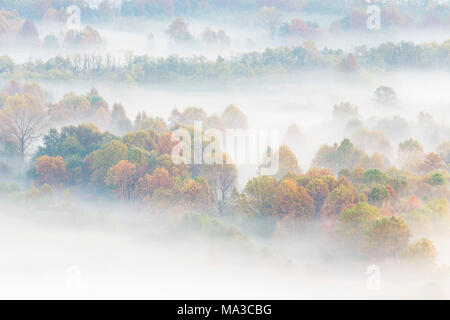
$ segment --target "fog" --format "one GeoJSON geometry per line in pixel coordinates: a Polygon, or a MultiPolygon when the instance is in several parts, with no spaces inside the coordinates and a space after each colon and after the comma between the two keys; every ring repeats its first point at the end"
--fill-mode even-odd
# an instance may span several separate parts
{"type": "Polygon", "coordinates": [[[448,247],[448,238],[435,243],[439,250],[439,269],[432,273],[411,272],[392,262],[379,265],[380,275],[372,273],[369,262],[362,263],[353,260],[335,261],[327,259],[320,234],[294,242],[279,241],[268,244],[257,238],[250,247],[220,239],[190,234],[182,236],[176,236],[166,230],[162,221],[126,208],[89,213],[90,225],[73,223],[78,219],[62,208],[48,212],[1,204],[0,243],[2,258],[0,269],[0,297],[10,299],[226,299],[408,299],[449,298],[450,284],[443,265],[450,262],[448,247]],[[379,286],[370,284],[379,276],[379,286]]]}
{"type": "Polygon", "coordinates": [[[328,31],[333,22],[348,20],[349,8],[342,11],[284,10],[272,35],[259,24],[260,8],[247,11],[219,10],[208,15],[196,14],[179,15],[188,23],[188,35],[171,39],[166,30],[178,15],[161,13],[153,15],[118,14],[90,23],[83,16],[77,32],[91,26],[100,34],[101,42],[93,30],[66,38],[67,26],[61,21],[45,22],[44,14],[16,30],[13,22],[0,32],[0,299],[450,299],[450,162],[450,60],[448,26],[443,18],[439,26],[424,26],[422,13],[413,24],[370,32],[350,24],[339,32],[328,31]],[[270,175],[260,174],[267,162],[210,166],[176,162],[186,154],[171,154],[180,141],[172,138],[176,129],[189,129],[199,119],[205,122],[204,129],[277,130],[280,140],[276,150],[267,145],[257,155],[279,156],[279,171],[270,175]],[[202,39],[205,28],[226,33],[224,43],[202,39]],[[289,27],[286,23],[298,17],[308,32],[289,27]],[[183,62],[157,62],[172,55],[188,58],[183,62]],[[54,35],[58,42],[51,49],[44,44],[47,35],[54,35]],[[140,63],[139,56],[151,56],[153,63],[140,63]],[[87,57],[70,63],[58,57],[87,57]],[[87,54],[103,54],[100,63],[87,54]],[[357,46],[367,46],[367,53],[358,53],[357,46]],[[104,61],[107,55],[115,58],[117,64],[104,61]],[[126,64],[130,56],[138,57],[136,63],[126,64]],[[232,64],[246,53],[245,62],[232,64]],[[401,47],[388,43],[412,42],[401,47]]]}

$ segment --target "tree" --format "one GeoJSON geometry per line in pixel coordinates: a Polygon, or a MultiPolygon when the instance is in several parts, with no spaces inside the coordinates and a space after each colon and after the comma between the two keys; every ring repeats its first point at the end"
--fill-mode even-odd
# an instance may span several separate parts
{"type": "Polygon", "coordinates": [[[16,94],[16,95],[9,97],[6,102],[6,107],[2,110],[0,110],[0,132],[2,136],[2,140],[13,142],[19,153],[23,164],[24,163],[27,152],[34,142],[41,137],[44,131],[48,127],[49,121],[49,116],[44,107],[36,100],[38,99],[28,96],[20,96],[16,94]]]}
{"type": "Polygon", "coordinates": [[[171,132],[169,132],[159,136],[158,141],[156,148],[157,151],[161,154],[171,154],[171,153],[173,149],[178,143],[178,142],[173,140],[173,137],[171,132]]]}
{"type": "Polygon", "coordinates": [[[213,45],[211,46],[217,45],[218,41],[218,39],[217,35],[215,31],[208,27],[206,27],[202,33],[201,36],[203,42],[208,45],[213,45]]]}
{"type": "Polygon", "coordinates": [[[370,185],[374,183],[379,184],[383,184],[388,180],[388,176],[380,170],[378,169],[370,169],[366,171],[365,171],[362,177],[361,181],[367,185],[370,185]]]}
{"type": "Polygon", "coordinates": [[[428,183],[433,186],[438,186],[445,185],[446,181],[447,180],[445,174],[444,176],[443,172],[436,172],[432,174],[431,175],[427,180],[428,183]]]}
{"type": "Polygon", "coordinates": [[[131,132],[127,134],[122,137],[122,142],[126,144],[128,146],[133,146],[141,148],[145,150],[150,151],[156,148],[157,144],[156,140],[158,136],[154,135],[153,135],[151,131],[141,131],[137,132],[131,132]]]}
{"type": "Polygon", "coordinates": [[[392,105],[396,104],[397,100],[397,96],[395,92],[391,87],[385,86],[380,86],[375,90],[374,97],[375,101],[380,104],[385,105],[392,105]]]}
{"type": "Polygon", "coordinates": [[[302,37],[308,36],[311,32],[312,30],[306,22],[300,19],[292,19],[289,24],[288,27],[290,32],[293,36],[302,37]]]}
{"type": "Polygon", "coordinates": [[[406,249],[403,254],[404,259],[410,264],[420,268],[429,269],[435,266],[436,259],[437,255],[436,249],[432,241],[426,238],[422,238],[410,244],[406,249]]]}
{"type": "Polygon", "coordinates": [[[333,107],[332,115],[335,120],[340,123],[348,123],[350,120],[359,118],[359,114],[358,107],[353,105],[349,102],[342,102],[338,104],[335,104],[333,107]]]}
{"type": "Polygon", "coordinates": [[[233,129],[244,129],[244,130],[248,129],[248,120],[244,113],[235,106],[233,105],[229,105],[224,111],[222,115],[222,118],[225,124],[226,128],[233,129]]]}
{"type": "Polygon", "coordinates": [[[226,163],[226,155],[223,155],[223,164],[219,164],[205,165],[204,171],[204,175],[208,182],[212,187],[214,191],[218,209],[221,214],[223,213],[228,204],[228,200],[232,190],[236,187],[237,181],[237,170],[234,164],[230,164],[226,163]]]}
{"type": "Polygon", "coordinates": [[[113,132],[122,135],[132,131],[133,127],[132,123],[131,122],[127,117],[125,111],[125,110],[122,104],[117,104],[117,103],[113,105],[113,108],[111,114],[110,121],[113,132]]]}
{"type": "Polygon", "coordinates": [[[274,200],[272,210],[273,216],[282,217],[289,215],[303,220],[310,220],[314,214],[314,207],[313,200],[307,193],[305,188],[297,185],[295,181],[291,179],[284,179],[276,188],[274,194],[274,200]]]}
{"type": "Polygon", "coordinates": [[[155,132],[156,134],[161,135],[167,133],[168,130],[166,125],[163,119],[161,118],[147,118],[140,123],[139,130],[151,130],[155,132]]]}
{"type": "Polygon", "coordinates": [[[418,167],[425,157],[425,153],[422,147],[418,141],[410,138],[399,144],[398,151],[398,159],[405,169],[416,171],[418,170],[418,167]]]}
{"type": "Polygon", "coordinates": [[[313,160],[313,166],[319,167],[326,168],[330,169],[336,175],[340,170],[344,168],[352,170],[359,162],[361,158],[364,154],[361,150],[357,149],[352,142],[348,139],[344,139],[340,145],[335,144],[332,146],[327,145],[323,145],[318,151],[315,156],[313,160]]]}
{"type": "MultiPolygon", "coordinates": [[[[194,122],[196,121],[205,122],[206,118],[207,118],[207,114],[202,108],[192,107],[188,107],[183,110],[183,111],[179,116],[179,120],[178,124],[190,127],[194,126],[194,122]]],[[[173,114],[174,118],[176,116],[176,112],[174,109],[173,114]]],[[[171,122],[175,120],[176,119],[172,120],[171,121],[171,122]]]]}
{"type": "Polygon", "coordinates": [[[423,163],[420,166],[420,171],[426,174],[427,173],[440,169],[444,168],[446,166],[445,165],[442,159],[438,154],[434,153],[429,153],[425,158],[423,163]]]}
{"type": "Polygon", "coordinates": [[[136,177],[136,165],[132,163],[127,160],[122,160],[108,171],[107,177],[105,181],[107,184],[114,187],[121,200],[125,201],[129,201],[131,198],[132,192],[136,177]]]}
{"type": "Polygon", "coordinates": [[[316,212],[317,213],[319,213],[321,208],[329,193],[329,188],[327,183],[321,178],[315,178],[311,180],[310,180],[306,187],[309,196],[313,199],[316,212]]]}
{"type": "MultiPolygon", "coordinates": [[[[98,187],[103,186],[106,179],[108,177],[109,169],[117,164],[122,160],[126,160],[128,155],[128,147],[123,143],[117,140],[113,140],[106,144],[101,147],[100,149],[96,150],[87,156],[84,161],[86,166],[91,173],[90,178],[91,182],[98,187]]],[[[109,181],[112,183],[115,181],[111,180],[109,181]]]]}
{"type": "Polygon", "coordinates": [[[277,185],[277,181],[275,178],[268,176],[261,176],[250,179],[247,183],[243,191],[243,198],[240,204],[243,211],[249,214],[254,215],[260,215],[267,216],[271,215],[272,211],[272,206],[274,202],[274,195],[275,189],[277,185]]]}
{"type": "Polygon", "coordinates": [[[374,184],[371,188],[368,194],[368,197],[369,203],[379,206],[380,206],[385,202],[383,201],[389,200],[390,196],[390,194],[388,190],[385,186],[378,184],[374,184]]]}
{"type": "Polygon", "coordinates": [[[265,29],[269,34],[271,37],[275,37],[280,26],[282,21],[282,13],[278,11],[278,9],[274,7],[270,7],[264,6],[265,7],[261,8],[258,14],[258,21],[259,25],[265,29]]]}
{"type": "Polygon", "coordinates": [[[360,66],[356,57],[352,54],[348,54],[342,61],[340,67],[342,71],[347,72],[356,72],[360,70],[360,66]]]}
{"type": "Polygon", "coordinates": [[[171,23],[166,31],[166,33],[173,41],[177,42],[181,42],[188,41],[192,39],[192,37],[188,29],[189,24],[181,17],[178,17],[171,23]]]}
{"type": "Polygon", "coordinates": [[[384,218],[376,220],[374,224],[368,230],[364,243],[364,250],[371,258],[380,259],[391,257],[400,257],[404,250],[407,248],[410,236],[410,231],[406,223],[401,219],[393,216],[390,218],[384,218]]]}
{"type": "Polygon", "coordinates": [[[150,152],[141,148],[133,146],[129,146],[127,154],[127,160],[135,164],[137,169],[137,176],[138,178],[142,177],[145,173],[154,171],[156,167],[156,156],[154,152],[150,152]]]}
{"type": "Polygon", "coordinates": [[[180,189],[180,203],[183,208],[211,209],[212,205],[214,201],[214,196],[212,191],[206,181],[198,180],[186,179],[180,189]]]}
{"type": "Polygon", "coordinates": [[[361,250],[366,232],[380,216],[378,208],[365,203],[359,203],[354,206],[342,212],[341,217],[340,215],[337,231],[338,236],[343,240],[345,245],[351,248],[356,248],[357,250],[361,250]]]}
{"type": "Polygon", "coordinates": [[[42,156],[36,160],[35,164],[36,174],[37,175],[39,184],[44,185],[46,184],[54,187],[64,184],[66,177],[66,166],[61,156],[56,157],[42,156]]]}
{"type": "Polygon", "coordinates": [[[278,151],[279,155],[279,169],[276,175],[274,176],[278,179],[281,179],[283,177],[288,173],[291,173],[300,174],[302,171],[298,163],[298,161],[295,155],[286,145],[281,145],[278,151]]]}
{"type": "Polygon", "coordinates": [[[343,211],[350,208],[354,205],[359,201],[357,193],[354,189],[341,184],[328,195],[322,207],[320,212],[320,216],[322,220],[336,220],[343,211]]]}
{"type": "Polygon", "coordinates": [[[143,199],[148,196],[152,195],[154,191],[160,188],[168,189],[172,187],[174,183],[173,179],[170,176],[168,172],[165,168],[156,168],[152,175],[147,174],[138,180],[135,190],[136,195],[140,198],[143,199]]]}

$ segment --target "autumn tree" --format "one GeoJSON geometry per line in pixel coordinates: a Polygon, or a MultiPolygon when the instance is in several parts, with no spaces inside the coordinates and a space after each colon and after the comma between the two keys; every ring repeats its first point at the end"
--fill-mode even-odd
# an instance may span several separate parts
{"type": "Polygon", "coordinates": [[[420,171],[426,174],[427,173],[440,169],[444,168],[446,166],[445,165],[442,159],[438,154],[434,153],[429,153],[425,158],[423,162],[420,166],[420,171]]]}
{"type": "Polygon", "coordinates": [[[56,186],[63,185],[65,181],[66,167],[62,157],[59,156],[57,157],[42,156],[37,159],[35,163],[35,171],[39,184],[43,185],[47,184],[54,187],[56,186]]]}
{"type": "Polygon", "coordinates": [[[364,154],[360,149],[356,148],[354,144],[348,139],[344,139],[339,145],[335,144],[331,146],[327,145],[323,145],[318,151],[315,156],[313,160],[313,166],[319,167],[326,168],[330,169],[334,174],[338,174],[341,169],[346,168],[352,170],[359,162],[361,158],[364,154]]]}
{"type": "Polygon", "coordinates": [[[359,202],[358,196],[356,192],[353,188],[341,184],[328,195],[322,207],[320,212],[320,216],[322,220],[336,220],[343,211],[350,208],[354,205],[359,202]]]}
{"type": "Polygon", "coordinates": [[[159,168],[164,168],[168,171],[170,176],[174,178],[177,178],[184,179],[190,176],[189,167],[188,165],[182,162],[178,164],[175,164],[171,155],[167,154],[163,154],[158,156],[156,166],[159,168]]]}
{"type": "Polygon", "coordinates": [[[311,32],[312,30],[308,24],[304,21],[300,19],[292,19],[289,24],[288,27],[290,32],[293,36],[300,37],[304,37],[308,36],[311,32]]]}
{"type": "MultiPolygon", "coordinates": [[[[104,183],[109,174],[109,169],[117,164],[123,160],[127,160],[128,152],[128,147],[123,143],[117,140],[113,140],[106,144],[101,147],[100,149],[96,150],[87,156],[84,161],[87,168],[86,170],[91,173],[90,176],[90,180],[92,184],[98,187],[102,187],[104,183]]],[[[108,180],[111,185],[114,181],[112,180],[108,180]]],[[[124,167],[128,167],[128,163],[124,167]]],[[[136,171],[135,164],[134,166],[134,167],[136,171]]]]}
{"type": "Polygon", "coordinates": [[[406,223],[401,219],[393,216],[390,218],[384,218],[376,220],[372,226],[368,230],[364,243],[364,250],[370,258],[381,259],[391,257],[399,257],[408,246],[410,235],[410,231],[406,223]]]}
{"type": "Polygon", "coordinates": [[[403,253],[403,257],[409,265],[423,269],[428,270],[434,267],[436,262],[437,252],[433,242],[426,238],[421,238],[408,246],[403,253]]]}
{"type": "Polygon", "coordinates": [[[5,108],[0,111],[0,131],[2,140],[11,142],[14,144],[20,155],[22,162],[24,162],[27,152],[34,142],[42,136],[49,123],[49,115],[43,105],[35,98],[28,95],[24,96],[19,96],[17,94],[8,98],[5,104],[5,108]]]}
{"type": "Polygon", "coordinates": [[[174,183],[173,179],[170,176],[168,171],[164,168],[156,168],[152,174],[147,174],[139,179],[136,185],[135,192],[138,197],[139,198],[143,199],[148,196],[152,195],[153,192],[158,189],[161,188],[167,189],[172,187],[174,183]]]}
{"type": "Polygon", "coordinates": [[[305,188],[297,185],[295,181],[291,179],[284,179],[276,188],[274,194],[274,200],[272,210],[272,214],[278,217],[283,217],[287,215],[304,220],[310,220],[314,214],[314,206],[313,199],[308,194],[305,188]]]}
{"type": "Polygon", "coordinates": [[[120,199],[124,201],[128,201],[131,199],[133,188],[135,182],[136,176],[136,165],[132,163],[127,160],[122,160],[114,166],[109,169],[107,177],[105,181],[107,185],[109,185],[116,189],[117,194],[119,195],[120,199]]]}
{"type": "Polygon", "coordinates": [[[359,250],[361,250],[366,232],[380,216],[378,208],[365,203],[359,203],[354,206],[342,212],[341,216],[339,218],[337,230],[337,235],[342,239],[345,246],[359,250]]]}
{"type": "Polygon", "coordinates": [[[157,145],[156,146],[156,150],[161,154],[171,154],[173,149],[178,143],[178,141],[174,141],[173,138],[171,131],[160,136],[159,136],[157,145]]]}
{"type": "Polygon", "coordinates": [[[417,170],[420,162],[422,162],[425,157],[425,153],[422,147],[418,141],[410,138],[400,143],[398,149],[398,158],[400,162],[406,169],[410,169],[417,170]]]}
{"type": "Polygon", "coordinates": [[[329,193],[329,187],[325,180],[321,178],[315,178],[311,180],[310,180],[306,186],[306,190],[307,190],[309,196],[313,199],[316,212],[317,213],[319,213],[321,208],[329,193]]]}
{"type": "Polygon", "coordinates": [[[190,208],[203,209],[210,209],[213,207],[213,203],[215,203],[214,194],[207,182],[201,179],[191,180],[193,179],[186,179],[180,189],[180,204],[183,208],[192,209],[190,208]]]}
{"type": "Polygon", "coordinates": [[[291,173],[300,174],[302,171],[298,163],[298,161],[295,155],[286,145],[281,145],[278,151],[279,166],[279,170],[275,176],[278,180],[279,179],[283,178],[287,173],[291,173]]]}
{"type": "Polygon", "coordinates": [[[243,198],[240,204],[243,211],[251,215],[260,215],[267,216],[271,215],[272,211],[272,207],[274,202],[274,195],[275,189],[277,185],[277,181],[275,178],[268,176],[260,176],[251,179],[247,183],[243,191],[243,198]]]}

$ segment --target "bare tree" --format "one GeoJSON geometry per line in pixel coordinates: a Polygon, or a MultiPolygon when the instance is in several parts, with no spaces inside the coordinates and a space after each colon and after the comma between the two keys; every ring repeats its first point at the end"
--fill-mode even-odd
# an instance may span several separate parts
{"type": "Polygon", "coordinates": [[[274,7],[270,7],[264,6],[265,7],[261,8],[258,14],[258,23],[269,33],[271,37],[275,37],[278,29],[281,24],[282,20],[282,13],[279,11],[274,7]]]}
{"type": "Polygon", "coordinates": [[[236,187],[237,177],[237,170],[234,164],[226,163],[226,154],[223,157],[223,164],[216,164],[208,165],[204,168],[206,177],[209,183],[213,188],[217,203],[218,212],[222,214],[227,205],[228,200],[232,190],[236,187]]]}
{"type": "Polygon", "coordinates": [[[0,111],[0,133],[3,140],[11,142],[15,145],[23,163],[25,159],[27,152],[34,142],[41,137],[47,127],[48,127],[50,114],[40,102],[36,98],[28,96],[22,96],[16,95],[7,99],[6,108],[0,111]]]}

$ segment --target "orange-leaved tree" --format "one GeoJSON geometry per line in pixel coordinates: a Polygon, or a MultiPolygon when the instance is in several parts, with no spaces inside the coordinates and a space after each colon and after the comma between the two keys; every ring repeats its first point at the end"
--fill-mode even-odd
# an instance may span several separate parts
{"type": "Polygon", "coordinates": [[[66,179],[66,166],[61,156],[56,157],[42,156],[36,160],[35,166],[36,170],[36,174],[38,179],[38,183],[42,185],[47,184],[51,186],[63,185],[66,179]]]}
{"type": "Polygon", "coordinates": [[[134,185],[137,174],[136,169],[136,164],[132,163],[127,160],[122,160],[117,164],[110,169],[107,176],[105,182],[109,185],[115,188],[118,195],[120,196],[121,200],[130,200],[134,185]]]}

